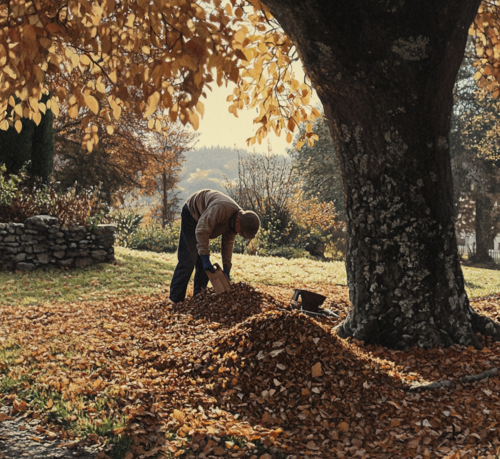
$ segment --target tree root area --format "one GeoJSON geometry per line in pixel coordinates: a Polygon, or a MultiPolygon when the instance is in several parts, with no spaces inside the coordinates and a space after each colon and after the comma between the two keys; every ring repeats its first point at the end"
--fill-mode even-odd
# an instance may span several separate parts
{"type": "Polygon", "coordinates": [[[460,377],[455,380],[451,380],[447,379],[436,381],[430,383],[416,384],[412,384],[409,388],[410,391],[432,390],[444,388],[454,388],[460,383],[471,383],[481,381],[493,377],[497,376],[500,372],[499,368],[495,368],[473,375],[468,375],[460,377]]]}
{"type": "Polygon", "coordinates": [[[492,337],[496,341],[500,341],[500,325],[499,321],[492,318],[486,315],[480,314],[474,311],[472,315],[471,324],[473,329],[475,333],[480,333],[483,335],[492,337]]]}
{"type": "Polygon", "coordinates": [[[353,338],[368,344],[381,345],[392,349],[405,350],[414,346],[426,349],[441,347],[448,347],[453,345],[472,346],[480,351],[483,345],[478,334],[490,337],[495,341],[500,341],[500,322],[498,317],[491,317],[486,310],[486,314],[476,311],[472,307],[483,299],[471,303],[471,319],[469,324],[465,323],[464,329],[468,329],[468,333],[461,336],[455,336],[431,322],[411,324],[411,329],[397,328],[391,332],[380,325],[377,317],[370,320],[356,320],[350,315],[336,327],[337,335],[342,338],[353,338]]]}

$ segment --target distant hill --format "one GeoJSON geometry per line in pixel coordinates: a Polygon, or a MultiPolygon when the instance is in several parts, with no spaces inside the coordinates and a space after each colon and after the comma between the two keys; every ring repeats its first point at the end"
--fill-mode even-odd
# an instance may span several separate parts
{"type": "Polygon", "coordinates": [[[183,165],[182,171],[180,175],[179,189],[181,190],[179,197],[184,202],[190,195],[199,190],[207,188],[225,192],[225,188],[221,185],[226,181],[224,175],[230,180],[236,179],[238,175],[238,153],[243,154],[248,154],[246,150],[237,150],[233,148],[216,146],[217,147],[205,147],[185,153],[186,161],[183,165]]]}
{"type": "MultiPolygon", "coordinates": [[[[227,193],[223,185],[226,181],[226,177],[230,180],[234,180],[238,178],[238,153],[240,156],[249,154],[248,150],[237,150],[233,148],[225,147],[216,146],[212,147],[204,147],[185,153],[186,160],[183,165],[178,188],[180,192],[178,196],[182,207],[187,198],[197,191],[208,188],[227,193]]],[[[144,206],[149,206],[154,199],[150,197],[141,197],[137,204],[144,206]]]]}
{"type": "MultiPolygon", "coordinates": [[[[225,176],[230,180],[236,179],[238,175],[238,153],[243,154],[249,154],[246,150],[239,151],[233,148],[216,146],[214,147],[204,147],[185,153],[186,160],[183,165],[180,175],[180,180],[178,188],[180,192],[178,196],[181,203],[185,202],[187,198],[197,191],[202,189],[209,188],[223,192],[227,192],[222,185],[226,181],[225,176]]],[[[155,200],[151,197],[141,197],[136,205],[148,206],[155,200]]]]}

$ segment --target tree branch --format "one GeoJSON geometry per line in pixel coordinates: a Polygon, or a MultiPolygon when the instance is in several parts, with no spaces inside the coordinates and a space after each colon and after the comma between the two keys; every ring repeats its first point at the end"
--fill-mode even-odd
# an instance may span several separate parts
{"type": "Polygon", "coordinates": [[[455,380],[443,380],[435,381],[431,383],[421,384],[414,384],[408,387],[410,391],[415,391],[432,390],[439,389],[444,387],[449,388],[455,388],[458,383],[468,383],[480,381],[488,378],[496,376],[500,373],[500,369],[494,368],[475,375],[469,375],[461,377],[455,380]]]}

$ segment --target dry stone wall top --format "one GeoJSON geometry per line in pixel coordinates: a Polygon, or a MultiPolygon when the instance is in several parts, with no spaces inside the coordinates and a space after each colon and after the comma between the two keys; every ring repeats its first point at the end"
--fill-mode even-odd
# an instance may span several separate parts
{"type": "Polygon", "coordinates": [[[74,268],[83,268],[98,263],[105,262],[109,263],[115,261],[114,252],[115,232],[117,227],[109,224],[99,225],[93,229],[82,226],[61,226],[58,219],[52,216],[41,215],[28,218],[24,223],[0,223],[0,271],[23,270],[33,270],[41,267],[50,266],[74,268]]]}

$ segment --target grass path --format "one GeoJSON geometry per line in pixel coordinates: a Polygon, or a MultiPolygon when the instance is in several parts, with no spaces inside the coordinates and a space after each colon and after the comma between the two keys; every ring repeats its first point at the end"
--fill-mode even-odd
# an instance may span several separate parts
{"type": "MultiPolygon", "coordinates": [[[[139,294],[144,295],[154,295],[167,291],[177,261],[176,254],[138,251],[117,247],[116,252],[117,264],[111,265],[103,264],[81,270],[65,271],[53,269],[28,273],[0,273],[0,305],[32,305],[47,302],[68,302],[107,299],[114,296],[139,294]]],[[[233,258],[232,280],[258,284],[282,286],[293,286],[297,284],[333,284],[346,285],[346,276],[343,262],[323,262],[306,259],[287,259],[272,257],[260,257],[236,254],[233,258]]],[[[492,270],[468,267],[463,267],[466,283],[466,288],[470,297],[482,297],[500,293],[500,270],[492,270]]],[[[220,261],[218,253],[212,256],[213,262],[220,261]]]]}

